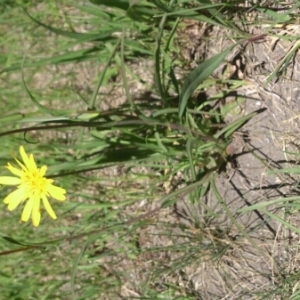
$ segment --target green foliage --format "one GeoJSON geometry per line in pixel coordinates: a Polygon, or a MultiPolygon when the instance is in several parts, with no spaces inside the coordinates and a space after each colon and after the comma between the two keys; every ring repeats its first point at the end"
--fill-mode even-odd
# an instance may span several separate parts
{"type": "MultiPolygon", "coordinates": [[[[234,1],[215,3],[208,1],[120,1],[92,0],[83,4],[69,0],[62,3],[55,1],[0,1],[2,21],[0,25],[1,34],[0,106],[3,112],[0,118],[2,149],[0,153],[0,163],[4,166],[17,152],[20,144],[37,157],[39,164],[49,166],[48,175],[67,190],[68,200],[61,204],[54,204],[59,216],[57,222],[44,218],[39,228],[33,229],[30,224],[19,224],[20,209],[9,213],[3,209],[0,215],[1,232],[0,255],[4,258],[0,264],[1,299],[117,299],[125,289],[125,298],[190,300],[199,297],[192,289],[175,284],[172,276],[178,276],[184,268],[208,260],[212,263],[217,262],[236,244],[216,230],[208,233],[203,219],[196,215],[190,228],[185,224],[172,224],[167,221],[161,223],[162,232],[152,234],[170,239],[172,244],[142,246],[143,228],[155,225],[153,218],[157,212],[176,204],[183,197],[187,195],[192,205],[204,207],[207,220],[223,212],[249,244],[256,245],[244,228],[236,222],[234,215],[223,202],[214,182],[231,158],[227,150],[235,132],[260,111],[243,116],[230,123],[225,122],[226,117],[234,109],[234,105],[215,105],[245,83],[240,80],[222,79],[212,75],[222,64],[239,42],[202,61],[192,70],[186,68],[187,63],[179,55],[177,40],[181,38],[180,29],[187,21],[194,20],[226,28],[243,41],[248,36],[233,23],[230,12],[239,7],[234,1]],[[136,282],[132,269],[142,256],[151,256],[140,282],[136,282]],[[135,66],[142,61],[150,62],[155,83],[148,82],[135,66]],[[147,94],[134,98],[132,82],[147,85],[147,94]],[[210,191],[218,200],[217,207],[211,207],[202,199],[210,191]],[[110,102],[123,96],[127,99],[114,107],[103,109],[106,99],[110,102]],[[209,96],[201,92],[219,85],[222,91],[209,96]],[[147,204],[143,217],[135,217],[136,213],[144,210],[143,201],[147,204]],[[185,71],[183,77],[177,76],[175,66],[185,71]],[[179,173],[181,177],[173,187],[171,182],[179,173]],[[169,229],[177,226],[178,233],[175,237],[169,229]],[[158,206],[158,210],[147,209],[153,205],[158,206]],[[117,88],[120,92],[113,94],[117,88]]],[[[266,209],[271,204],[299,209],[294,198],[286,198],[269,203],[262,202],[237,212],[242,213],[259,210],[296,233],[297,229],[266,209]]],[[[264,10],[258,6],[257,11],[265,13],[272,23],[290,21],[291,11],[280,19],[272,9],[264,10]]],[[[294,47],[275,71],[281,70],[297,51],[299,44],[294,47]]],[[[7,190],[0,188],[1,197],[5,197],[7,190]]],[[[298,293],[296,289],[293,293],[294,300],[298,293]]]]}

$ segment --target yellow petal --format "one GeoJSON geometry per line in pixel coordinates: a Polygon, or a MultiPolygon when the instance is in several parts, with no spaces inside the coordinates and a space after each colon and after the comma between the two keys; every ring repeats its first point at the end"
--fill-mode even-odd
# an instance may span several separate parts
{"type": "Polygon", "coordinates": [[[53,210],[47,198],[48,197],[43,197],[42,200],[43,200],[43,204],[46,210],[50,216],[51,218],[56,219],[57,219],[56,215],[53,210]]]}
{"type": "Polygon", "coordinates": [[[44,175],[45,175],[47,170],[47,166],[42,166],[40,170],[40,176],[44,177],[44,175]]]}
{"type": "Polygon", "coordinates": [[[50,183],[47,190],[50,195],[55,199],[59,201],[64,201],[66,198],[64,194],[66,193],[66,189],[65,191],[64,189],[51,184],[50,183]]]}
{"type": "Polygon", "coordinates": [[[4,199],[4,203],[8,204],[8,210],[12,211],[13,210],[23,201],[25,200],[23,195],[23,191],[19,189],[16,190],[12,192],[4,199]]]}
{"type": "Polygon", "coordinates": [[[21,177],[24,173],[22,170],[16,168],[9,163],[8,164],[6,168],[12,173],[17,176],[21,177]]]}
{"type": "Polygon", "coordinates": [[[23,163],[24,161],[26,168],[29,163],[29,158],[25,151],[24,147],[22,146],[21,145],[19,149],[19,150],[23,161],[23,163]]]}
{"type": "Polygon", "coordinates": [[[18,198],[23,198],[24,200],[23,191],[24,190],[17,188],[19,189],[14,190],[14,191],[7,195],[3,202],[7,204],[8,204],[12,201],[13,201],[18,198]]]}
{"type": "Polygon", "coordinates": [[[5,185],[19,185],[21,183],[21,179],[16,177],[8,176],[0,176],[0,184],[5,185]]]}
{"type": "Polygon", "coordinates": [[[19,160],[15,158],[15,159],[18,164],[22,169],[23,172],[27,171],[26,166],[25,168],[24,164],[22,164],[19,160]]]}
{"type": "Polygon", "coordinates": [[[37,169],[37,166],[35,162],[34,158],[32,154],[31,153],[29,157],[30,161],[30,169],[37,169]]]}
{"type": "Polygon", "coordinates": [[[32,212],[32,218],[33,224],[36,228],[39,225],[41,217],[40,210],[40,199],[36,198],[33,202],[34,202],[32,212]]]}
{"type": "Polygon", "coordinates": [[[26,182],[24,183],[22,182],[18,187],[18,189],[22,190],[22,191],[25,199],[29,198],[28,199],[32,197],[33,195],[32,191],[26,182]]]}
{"type": "Polygon", "coordinates": [[[20,153],[23,161],[27,169],[32,170],[37,168],[37,166],[36,166],[32,153],[29,157],[26,153],[23,146],[20,146],[20,153]]]}
{"type": "Polygon", "coordinates": [[[30,198],[26,203],[22,213],[21,220],[25,222],[27,222],[32,212],[34,202],[32,198],[30,198]]]}

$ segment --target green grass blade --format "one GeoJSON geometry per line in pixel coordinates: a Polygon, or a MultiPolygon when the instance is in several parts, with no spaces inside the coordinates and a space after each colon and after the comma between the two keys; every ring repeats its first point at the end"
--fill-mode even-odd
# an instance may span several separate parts
{"type": "Polygon", "coordinates": [[[128,0],[90,0],[90,2],[96,5],[104,5],[113,8],[118,8],[124,10],[128,10],[130,6],[130,1],[128,0]]]}
{"type": "Polygon", "coordinates": [[[184,112],[188,104],[188,100],[189,100],[193,93],[201,83],[211,75],[214,71],[223,61],[233,48],[234,48],[235,44],[234,46],[229,47],[220,53],[203,62],[191,72],[188,75],[183,85],[179,98],[179,118],[182,118],[184,112]]]}
{"type": "Polygon", "coordinates": [[[106,72],[108,69],[116,53],[119,48],[120,44],[120,39],[116,44],[114,48],[112,49],[111,54],[108,58],[100,77],[99,78],[96,88],[95,88],[90,100],[89,105],[89,110],[91,110],[95,109],[95,104],[99,90],[104,80],[106,72]]]}
{"type": "Polygon", "coordinates": [[[154,58],[155,56],[155,82],[160,96],[163,103],[164,104],[166,104],[167,98],[165,90],[162,83],[161,76],[163,76],[163,74],[161,74],[161,61],[160,63],[161,57],[161,41],[165,22],[166,22],[167,17],[164,15],[161,20],[158,31],[155,46],[155,53],[154,58]]]}
{"type": "Polygon", "coordinates": [[[198,181],[188,185],[183,188],[177,190],[171,193],[164,197],[160,200],[162,208],[163,207],[167,207],[174,204],[174,203],[178,201],[178,196],[184,197],[182,196],[189,194],[195,190],[195,189],[200,187],[204,184],[210,182],[215,175],[215,173],[211,173],[213,172],[206,174],[202,179],[198,181]]]}
{"type": "Polygon", "coordinates": [[[240,118],[237,120],[229,124],[221,130],[214,135],[214,138],[220,138],[224,133],[224,137],[227,138],[234,132],[244,125],[247,122],[256,115],[257,115],[258,111],[256,111],[240,118]]]}
{"type": "Polygon", "coordinates": [[[69,38],[74,39],[81,43],[91,41],[96,41],[105,40],[116,30],[111,30],[100,34],[100,33],[91,34],[87,33],[80,33],[67,31],[44,24],[34,18],[25,10],[25,12],[31,20],[37,24],[38,25],[58,35],[60,35],[69,38]]]}
{"type": "Polygon", "coordinates": [[[29,97],[34,104],[41,112],[52,115],[52,114],[55,115],[55,111],[48,109],[44,106],[39,103],[32,94],[28,88],[24,78],[24,73],[22,69],[22,79],[23,85],[29,97]]]}
{"type": "MultiPolygon", "coordinates": [[[[69,52],[59,55],[52,55],[54,56],[47,58],[37,60],[39,61],[29,62],[22,62],[14,64],[1,70],[0,73],[4,73],[19,70],[22,68],[38,67],[47,65],[52,64],[57,64],[76,63],[85,61],[90,60],[99,60],[99,56],[98,52],[104,48],[102,47],[92,47],[94,48],[83,49],[69,52]]],[[[115,40],[115,38],[112,39],[115,40]]]]}

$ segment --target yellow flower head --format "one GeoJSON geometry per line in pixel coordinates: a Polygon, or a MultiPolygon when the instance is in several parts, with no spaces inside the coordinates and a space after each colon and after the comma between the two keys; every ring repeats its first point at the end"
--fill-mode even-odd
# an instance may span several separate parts
{"type": "Polygon", "coordinates": [[[20,168],[17,168],[8,163],[6,167],[10,172],[19,177],[4,176],[0,176],[0,185],[16,185],[17,189],[12,192],[4,199],[4,203],[8,204],[8,210],[12,211],[21,203],[27,200],[21,216],[21,221],[27,222],[30,216],[32,215],[33,226],[38,226],[41,218],[40,207],[40,201],[42,200],[44,206],[49,215],[54,219],[57,218],[47,198],[50,196],[57,200],[62,201],[66,199],[65,195],[66,191],[63,189],[52,184],[54,180],[45,178],[44,176],[47,170],[46,166],[38,168],[31,153],[28,157],[22,145],[20,148],[20,152],[23,162],[22,164],[19,160],[15,159],[20,168]]]}

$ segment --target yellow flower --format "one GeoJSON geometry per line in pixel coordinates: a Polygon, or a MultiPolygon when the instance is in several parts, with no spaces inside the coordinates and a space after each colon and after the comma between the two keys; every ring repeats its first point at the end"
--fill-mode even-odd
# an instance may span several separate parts
{"type": "Polygon", "coordinates": [[[63,195],[67,192],[63,189],[52,184],[54,180],[45,178],[44,176],[47,170],[46,166],[38,168],[32,154],[28,156],[22,146],[20,146],[20,153],[24,164],[15,158],[20,168],[17,168],[8,163],[6,167],[10,172],[19,177],[5,176],[0,176],[0,185],[16,185],[17,189],[12,192],[4,199],[4,203],[8,204],[8,210],[12,211],[21,203],[27,200],[21,216],[21,221],[27,222],[30,216],[32,215],[33,226],[38,226],[41,218],[40,207],[40,202],[42,201],[45,208],[48,213],[53,219],[57,218],[48,200],[48,196],[50,196],[57,200],[63,201],[67,198],[63,195]]]}

